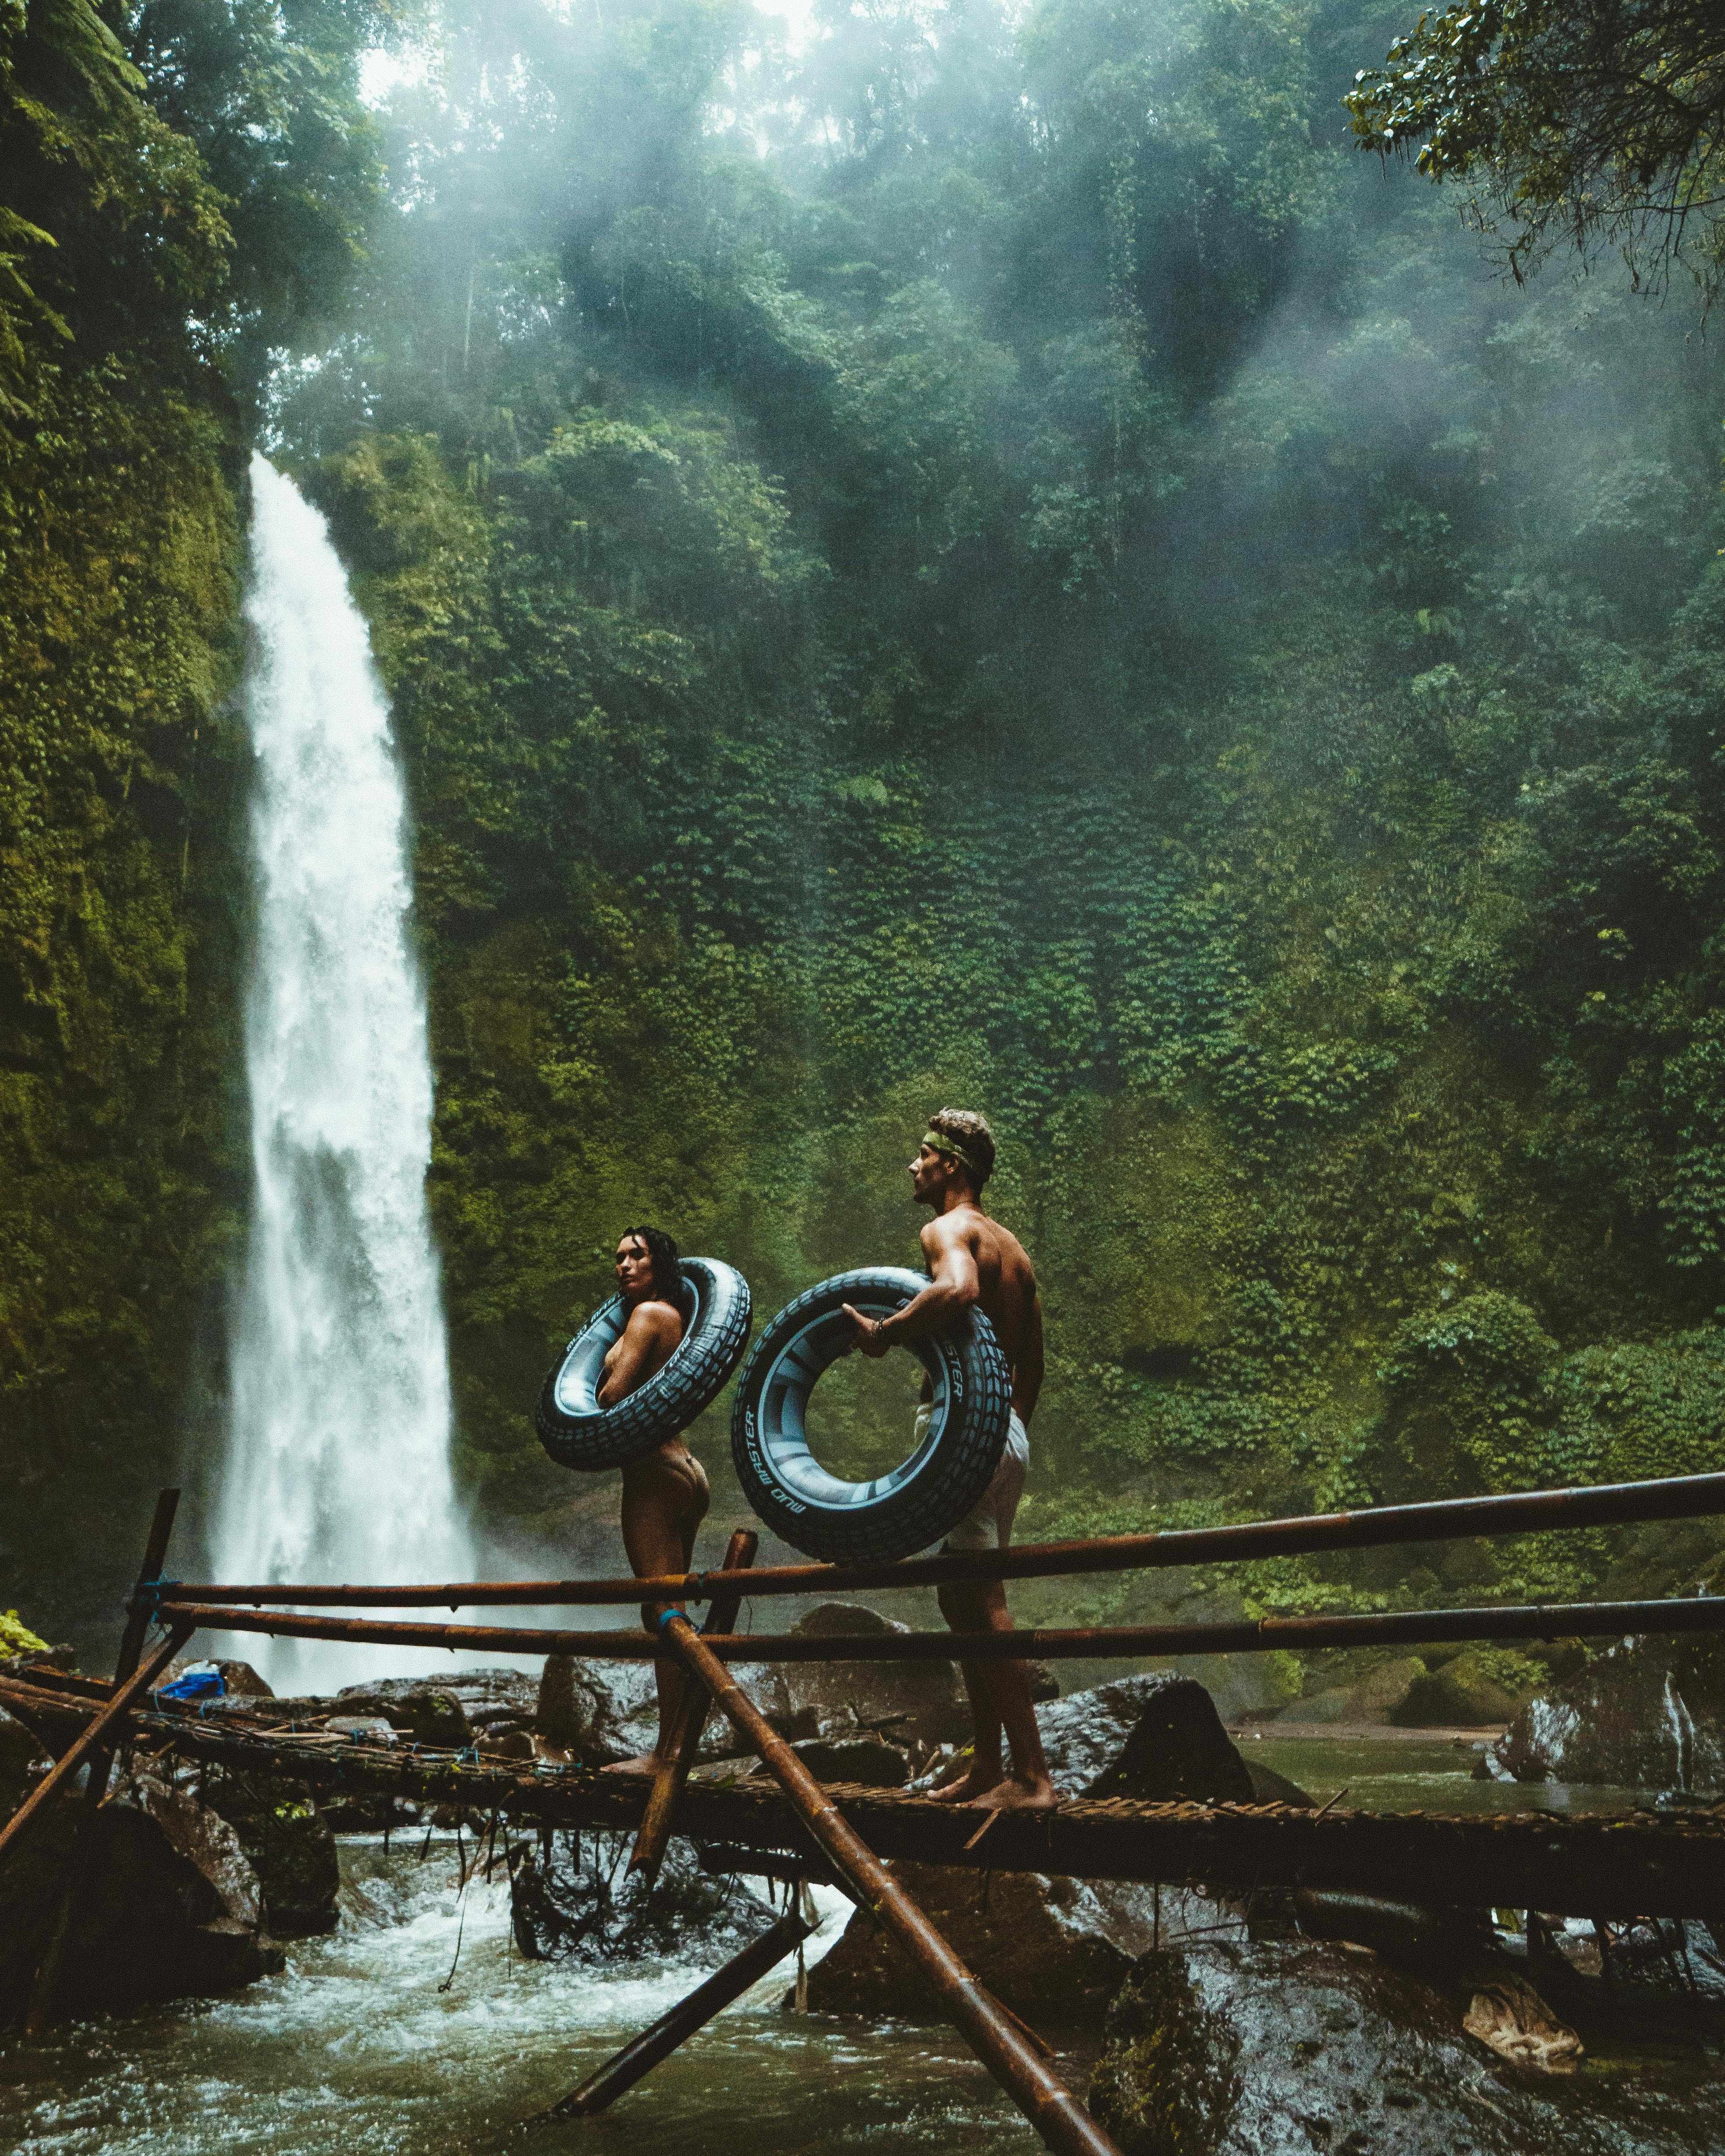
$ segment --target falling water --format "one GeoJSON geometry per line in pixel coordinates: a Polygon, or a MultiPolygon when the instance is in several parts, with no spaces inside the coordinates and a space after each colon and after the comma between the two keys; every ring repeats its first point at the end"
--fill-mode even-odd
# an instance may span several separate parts
{"type": "MultiPolygon", "coordinates": [[[[403,787],[366,634],[322,518],[260,456],[252,465],[254,513],[247,617],[257,642],[247,706],[256,761],[252,827],[256,932],[246,1037],[255,1194],[233,1360],[228,1450],[215,1541],[223,1578],[378,1581],[471,1577],[469,1543],[450,1476],[449,1389],[439,1286],[424,1201],[432,1102],[424,996],[406,932],[409,904],[403,787]]],[[[281,1688],[323,1688],[377,1671],[376,1653],[313,1643],[235,1637],[232,1644],[281,1688]]],[[[392,1650],[395,1671],[413,1659],[392,1650]]]]}

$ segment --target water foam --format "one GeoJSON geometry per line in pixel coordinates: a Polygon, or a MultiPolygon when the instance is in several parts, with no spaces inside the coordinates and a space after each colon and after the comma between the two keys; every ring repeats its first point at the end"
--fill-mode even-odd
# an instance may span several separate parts
{"type": "MultiPolygon", "coordinates": [[[[285,476],[254,457],[251,579],[244,610],[256,643],[246,705],[255,756],[252,841],[256,930],[245,1039],[255,1194],[234,1344],[228,1455],[214,1543],[217,1567],[228,1580],[455,1580],[472,1576],[471,1547],[450,1475],[450,1389],[439,1282],[424,1196],[433,1101],[424,993],[407,933],[410,903],[403,788],[367,634],[324,521],[285,476]]],[[[377,1673],[376,1651],[235,1635],[228,1649],[255,1662],[278,1689],[325,1689],[377,1673]]],[[[414,1657],[390,1650],[392,1671],[415,1666],[414,1657]]],[[[449,1668],[448,1659],[425,1656],[418,1666],[449,1668]]]]}

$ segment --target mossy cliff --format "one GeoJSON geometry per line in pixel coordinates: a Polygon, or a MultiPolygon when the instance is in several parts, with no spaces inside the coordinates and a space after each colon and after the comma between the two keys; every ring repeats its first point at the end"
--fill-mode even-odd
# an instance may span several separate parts
{"type": "MultiPolygon", "coordinates": [[[[63,157],[14,96],[19,214],[60,244],[7,240],[40,290],[8,315],[4,994],[5,1476],[20,1496],[0,1597],[51,1630],[75,1614],[50,1578],[119,1579],[167,1461],[208,1466],[219,1417],[221,1317],[245,1197],[237,1040],[236,460],[265,376],[272,447],[330,516],[390,685],[414,810],[417,900],[439,1083],[432,1193],[452,1322],[461,1472],[486,1523],[525,1556],[609,1505],[538,1453],[526,1409],[562,1336],[602,1293],[618,1228],[646,1216],[745,1268],[765,1308],[825,1271],[914,1250],[902,1166],[931,1106],[985,1106],[1003,1144],[993,1199],[1043,1272],[1052,1358],[1024,1532],[1081,1531],[1714,1465],[1725,1419],[1725,1040],[1717,1014],[1724,891],[1725,589],[1716,565],[1719,397],[1712,352],[1612,281],[1505,290],[1417,180],[1351,158],[1340,93],[1388,33],[1358,5],[1139,8],[1050,0],[1015,31],[986,10],[814,44],[788,78],[752,70],[748,20],[667,1],[522,41],[492,12],[441,7],[431,74],[372,116],[353,98],[360,13],[203,18],[195,54],[136,15],[131,135],[107,123],[104,168],[63,157]],[[304,39],[318,67],[278,67],[271,37],[304,39]]],[[[1261,1608],[1676,1583],[1713,1554],[1711,1530],[1258,1568],[1179,1583],[1200,1604],[1261,1608]]],[[[109,98],[13,37],[37,103],[109,98]]],[[[1068,1600],[1099,1615],[1153,1606],[1143,1589],[1101,1584],[1068,1600]]]]}

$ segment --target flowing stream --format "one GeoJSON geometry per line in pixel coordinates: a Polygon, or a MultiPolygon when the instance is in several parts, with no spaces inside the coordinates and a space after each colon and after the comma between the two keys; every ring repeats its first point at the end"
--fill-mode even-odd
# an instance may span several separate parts
{"type": "MultiPolygon", "coordinates": [[[[451,1478],[449,1388],[443,1312],[424,1194],[433,1103],[424,1000],[409,938],[404,792],[367,635],[322,518],[264,459],[254,456],[251,578],[245,612],[256,645],[246,704],[256,759],[251,829],[256,932],[245,1034],[255,1191],[233,1354],[230,1427],[213,1551],[223,1578],[373,1581],[471,1578],[471,1546],[451,1478]]],[[[376,1650],[233,1635],[228,1650],[254,1662],[279,1691],[328,1689],[377,1672],[376,1650]]],[[[391,1673],[449,1663],[390,1650],[391,1673]]]]}
{"type": "MultiPolygon", "coordinates": [[[[942,2025],[876,2024],[783,2012],[788,1962],[656,2070],[600,2122],[572,2121],[514,2138],[513,2125],[563,2093],[696,1983],[718,1958],[691,1938],[686,1961],[592,1970],[526,1961],[513,1948],[503,1881],[459,1882],[455,1840],[440,1835],[424,1853],[418,1839],[344,1838],[341,1923],[332,1936],[290,1944],[288,1970],[230,1998],[158,2008],[54,2030],[44,2043],[0,2048],[0,2147],[45,2156],[475,2156],[525,2148],[531,2156],[854,2156],[898,2148],[968,2156],[1036,2156],[1038,2141],[953,2031],[942,2025]]],[[[1472,1744],[1437,1736],[1355,1741],[1314,1734],[1249,1741],[1255,1755],[1324,1795],[1346,1784],[1354,1803],[1442,1812],[1612,1807],[1634,1792],[1519,1788],[1471,1779],[1472,1744]]],[[[1063,2051],[1062,2074],[1082,2093],[1098,2046],[1094,2035],[1063,2051]]],[[[812,1957],[833,1943],[848,1912],[835,1892],[819,1890],[824,1921],[812,1957]]]]}
{"type": "MultiPolygon", "coordinates": [[[[794,1967],[788,1962],[654,2072],[602,2119],[545,2126],[524,2142],[511,2128],[563,2094],[709,1972],[696,1939],[688,1961],[593,1971],[522,1960],[510,1939],[506,1885],[472,1881],[459,1893],[454,1840],[439,1837],[422,1863],[418,1842],[397,1840],[387,1859],[376,1840],[344,1841],[341,1929],[290,1947],[290,1969],[230,1999],[165,2008],[59,2030],[42,2044],[0,2051],[0,2146],[39,2156],[479,2156],[507,2148],[560,2156],[601,2148],[618,2156],[860,2156],[885,2148],[998,2156],[1036,2156],[1036,2138],[953,2031],[943,2026],[877,2026],[780,2010],[794,1967]]],[[[822,1950],[842,1928],[849,1907],[823,1889],[822,1950]]]]}

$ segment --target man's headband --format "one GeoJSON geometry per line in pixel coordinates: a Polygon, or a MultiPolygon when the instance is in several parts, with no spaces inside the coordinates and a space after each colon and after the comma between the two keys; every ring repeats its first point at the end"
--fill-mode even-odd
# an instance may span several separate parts
{"type": "Polygon", "coordinates": [[[921,1142],[922,1145],[934,1150],[951,1154],[968,1168],[973,1176],[980,1177],[983,1172],[975,1160],[962,1144],[949,1136],[930,1130],[921,1142]]]}

